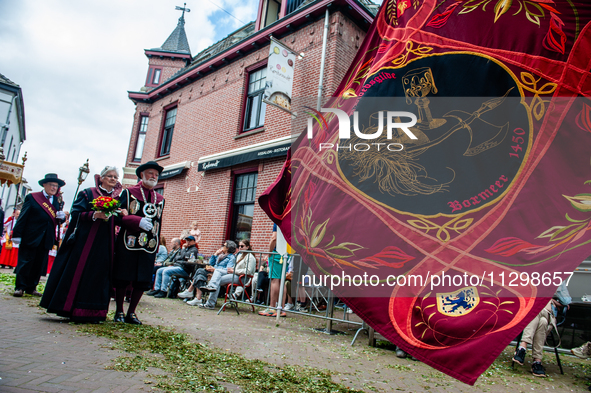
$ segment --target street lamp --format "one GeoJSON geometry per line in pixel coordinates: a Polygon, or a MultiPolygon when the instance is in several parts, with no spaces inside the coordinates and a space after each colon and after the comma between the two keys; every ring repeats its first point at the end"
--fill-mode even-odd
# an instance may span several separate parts
{"type": "Polygon", "coordinates": [[[89,168],[89,159],[87,159],[86,163],[83,164],[79,169],[78,183],[72,204],[72,208],[74,203],[76,199],[79,189],[80,185],[84,182],[88,175],[90,171],[89,168]]]}

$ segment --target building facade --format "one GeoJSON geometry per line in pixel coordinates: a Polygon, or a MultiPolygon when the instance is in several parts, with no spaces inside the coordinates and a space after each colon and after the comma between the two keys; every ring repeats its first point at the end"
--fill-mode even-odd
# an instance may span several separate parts
{"type": "MultiPolygon", "coordinates": [[[[3,149],[3,153],[6,161],[18,163],[21,146],[26,139],[25,126],[24,102],[21,87],[0,73],[0,145],[3,149]]],[[[27,192],[30,192],[30,187],[23,181],[20,186],[14,184],[9,186],[5,183],[1,188],[0,196],[6,217],[12,214],[15,204],[22,203],[27,192]],[[20,195],[17,199],[17,191],[20,195]]]]}
{"type": "Polygon", "coordinates": [[[258,197],[278,176],[291,142],[293,125],[291,115],[262,102],[271,35],[302,56],[295,62],[292,95],[296,97],[317,97],[326,9],[329,15],[324,78],[324,96],[331,96],[346,73],[377,11],[377,6],[367,0],[308,1],[296,0],[261,0],[256,21],[250,23],[193,57],[184,30],[184,11],[175,30],[160,48],[145,50],[149,65],[145,85],[138,92],[127,92],[136,107],[124,172],[124,185],[136,184],[135,168],[146,161],[155,160],[165,168],[157,189],[166,199],[162,232],[169,242],[196,220],[202,233],[200,252],[208,253],[218,249],[224,239],[250,238],[255,250],[265,251],[272,232],[272,223],[257,204],[258,197]]]}

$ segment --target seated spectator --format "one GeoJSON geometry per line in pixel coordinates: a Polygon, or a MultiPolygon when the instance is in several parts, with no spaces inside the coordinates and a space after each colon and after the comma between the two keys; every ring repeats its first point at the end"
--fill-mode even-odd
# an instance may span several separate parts
{"type": "Polygon", "coordinates": [[[268,277],[268,262],[261,259],[258,271],[254,274],[252,288],[256,289],[256,293],[253,296],[256,304],[264,304],[266,300],[268,287],[270,281],[268,277]]]}
{"type": "Polygon", "coordinates": [[[197,269],[190,287],[179,295],[179,297],[188,298],[192,296],[194,290],[196,289],[195,299],[192,301],[188,301],[187,304],[191,306],[200,305],[201,299],[201,291],[207,284],[207,277],[217,270],[222,270],[225,275],[226,273],[226,267],[234,267],[235,261],[236,243],[230,240],[226,240],[222,245],[210,258],[208,266],[197,269]]]}
{"type": "MultiPolygon", "coordinates": [[[[256,271],[257,260],[254,254],[243,251],[253,251],[249,239],[245,239],[241,241],[240,240],[238,246],[240,251],[236,258],[235,276],[246,275],[242,282],[243,285],[248,285],[253,278],[256,271]]],[[[241,298],[245,288],[240,286],[236,288],[233,297],[236,300],[241,298]]]]}
{"type": "Polygon", "coordinates": [[[591,358],[591,342],[588,342],[579,347],[571,349],[571,353],[576,356],[582,359],[587,359],[591,358]]]}
{"type": "Polygon", "coordinates": [[[168,251],[166,246],[166,242],[165,238],[161,234],[160,239],[160,245],[157,252],[155,260],[155,266],[162,266],[162,264],[167,257],[168,255],[168,251]]]}
{"type": "MultiPolygon", "coordinates": [[[[181,249],[180,242],[180,238],[173,238],[171,242],[172,244],[172,249],[170,253],[167,253],[166,257],[162,260],[160,262],[157,253],[156,261],[154,266],[152,286],[153,287],[157,271],[163,267],[169,266],[173,265],[175,259],[181,249]]],[[[163,237],[161,237],[161,241],[165,241],[163,237]]],[[[152,290],[146,293],[147,294],[154,291],[152,290]]],[[[152,295],[156,294],[154,292],[152,295]]]]}
{"type": "MultiPolygon", "coordinates": [[[[209,266],[205,269],[213,273],[211,278],[208,284],[199,288],[202,292],[209,292],[208,300],[206,304],[199,304],[199,308],[214,309],[221,286],[226,285],[232,282],[237,283],[240,275],[245,274],[252,275],[256,268],[256,258],[248,253],[243,253],[239,254],[240,260],[240,264],[236,266],[236,258],[234,254],[236,252],[235,243],[231,241],[226,241],[227,253],[225,257],[223,249],[221,249],[222,253],[216,258],[215,255],[210,258],[210,265],[217,260],[215,270],[209,266]],[[223,267],[225,259],[229,259],[225,267],[223,267]]],[[[244,241],[241,241],[242,248],[246,248],[244,241]]]]}
{"type": "Polygon", "coordinates": [[[175,257],[173,266],[164,267],[158,270],[156,274],[154,289],[146,294],[158,298],[164,298],[167,294],[168,286],[169,286],[172,274],[182,277],[189,277],[193,270],[195,263],[195,259],[198,253],[194,237],[188,236],[186,239],[186,248],[182,249],[175,257]]]}
{"type": "Polygon", "coordinates": [[[523,331],[522,338],[519,346],[516,350],[513,359],[518,364],[523,365],[525,360],[527,344],[532,345],[532,356],[534,361],[532,365],[532,374],[537,377],[547,377],[545,370],[542,364],[543,348],[549,329],[556,326],[556,317],[564,308],[568,308],[568,306],[572,300],[566,288],[565,281],[559,286],[555,296],[557,299],[552,298],[543,310],[527,325],[523,331]]]}

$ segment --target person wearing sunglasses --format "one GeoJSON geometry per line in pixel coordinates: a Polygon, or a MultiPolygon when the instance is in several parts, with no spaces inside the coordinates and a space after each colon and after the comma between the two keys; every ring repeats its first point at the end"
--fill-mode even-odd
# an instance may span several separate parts
{"type": "MultiPolygon", "coordinates": [[[[256,270],[257,261],[255,256],[249,251],[253,251],[249,239],[245,239],[239,242],[239,252],[236,258],[237,262],[234,271],[235,276],[238,277],[245,275],[242,280],[242,284],[248,285],[256,270]]],[[[236,300],[240,299],[244,291],[244,287],[238,286],[232,296],[236,300]]],[[[230,268],[227,272],[231,273],[230,268]]]]}
{"type": "MultiPolygon", "coordinates": [[[[227,274],[227,268],[233,268],[236,260],[234,255],[237,248],[236,243],[230,240],[226,240],[222,244],[221,248],[216,251],[210,258],[209,263],[205,268],[200,268],[196,271],[192,282],[189,288],[185,291],[180,293],[177,297],[184,298],[189,298],[193,296],[193,292],[195,291],[195,298],[191,301],[186,301],[189,306],[201,305],[201,296],[203,291],[207,286],[207,276],[220,270],[221,275],[227,274]]],[[[207,290],[206,293],[211,291],[207,290]]],[[[213,304],[215,305],[215,300],[213,304]]]]}
{"type": "Polygon", "coordinates": [[[199,288],[202,292],[206,292],[210,293],[206,304],[199,304],[199,307],[210,309],[214,309],[219,292],[220,286],[226,285],[232,282],[238,282],[238,276],[234,274],[234,268],[236,261],[235,253],[236,251],[236,243],[230,240],[227,240],[222,248],[217,251],[210,259],[210,265],[205,268],[205,270],[213,274],[208,284],[199,288]]]}

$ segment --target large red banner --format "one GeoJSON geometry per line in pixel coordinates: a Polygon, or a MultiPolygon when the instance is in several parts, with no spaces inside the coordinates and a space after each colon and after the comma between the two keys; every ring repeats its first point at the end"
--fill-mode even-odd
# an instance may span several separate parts
{"type": "Polygon", "coordinates": [[[262,208],[278,224],[291,245],[318,276],[359,315],[384,336],[425,363],[471,385],[507,345],[546,304],[558,285],[591,253],[591,149],[591,105],[587,98],[591,93],[591,36],[589,29],[591,6],[584,2],[540,0],[473,0],[467,1],[401,0],[384,2],[362,46],[332,100],[320,111],[309,109],[312,120],[294,145],[278,179],[258,200],[262,208]]]}

